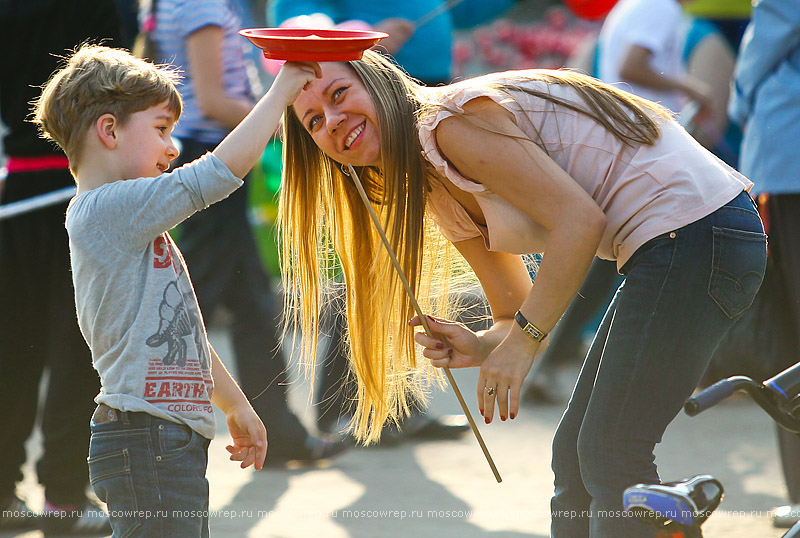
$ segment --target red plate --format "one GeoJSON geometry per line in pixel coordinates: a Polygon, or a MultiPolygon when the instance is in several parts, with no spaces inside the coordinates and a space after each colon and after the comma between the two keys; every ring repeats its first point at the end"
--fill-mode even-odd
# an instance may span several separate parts
{"type": "Polygon", "coordinates": [[[281,28],[254,28],[241,30],[239,33],[250,40],[253,44],[262,49],[265,57],[274,60],[327,62],[356,60],[361,59],[364,51],[374,46],[381,39],[388,37],[388,34],[382,32],[336,29],[281,28]]]}

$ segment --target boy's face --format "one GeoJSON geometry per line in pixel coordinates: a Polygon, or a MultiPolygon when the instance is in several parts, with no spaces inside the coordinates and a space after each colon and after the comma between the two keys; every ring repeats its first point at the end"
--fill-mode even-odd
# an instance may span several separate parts
{"type": "Polygon", "coordinates": [[[172,139],[171,135],[175,122],[174,114],[168,109],[166,101],[142,111],[136,112],[130,115],[126,122],[117,129],[118,144],[116,148],[119,152],[121,179],[132,179],[142,177],[155,177],[167,171],[170,162],[178,156],[179,152],[172,139]]]}

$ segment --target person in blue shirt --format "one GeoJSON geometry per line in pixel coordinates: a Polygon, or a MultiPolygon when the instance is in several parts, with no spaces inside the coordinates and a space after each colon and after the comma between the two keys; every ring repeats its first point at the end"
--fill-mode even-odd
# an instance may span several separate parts
{"type": "Polygon", "coordinates": [[[454,29],[475,26],[501,14],[514,4],[514,0],[475,0],[451,1],[449,10],[443,0],[415,0],[368,2],[357,0],[276,0],[268,7],[268,21],[275,26],[286,24],[294,18],[315,15],[317,21],[322,20],[321,15],[336,25],[347,22],[360,21],[379,31],[386,31],[391,35],[382,44],[400,65],[413,77],[428,85],[435,85],[449,82],[451,77],[451,50],[454,29]],[[393,36],[396,31],[401,36],[393,36]]]}
{"type": "MultiPolygon", "coordinates": [[[[740,159],[740,170],[754,181],[753,195],[767,194],[768,227],[771,263],[768,267],[774,274],[789,299],[794,341],[788,348],[796,351],[800,327],[800,180],[797,141],[800,137],[800,0],[762,0],[754,5],[752,21],[745,32],[735,70],[732,98],[729,107],[730,118],[744,128],[740,159]]],[[[779,428],[779,442],[784,475],[792,506],[777,509],[773,521],[776,526],[789,526],[798,519],[800,508],[800,443],[795,435],[779,428]]],[[[797,362],[796,355],[789,353],[784,364],[771,365],[776,372],[797,362]]]]}

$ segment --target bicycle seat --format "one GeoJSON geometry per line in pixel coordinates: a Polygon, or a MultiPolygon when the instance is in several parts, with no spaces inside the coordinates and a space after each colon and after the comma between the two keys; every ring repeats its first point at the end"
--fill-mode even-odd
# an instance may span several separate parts
{"type": "Polygon", "coordinates": [[[672,522],[689,527],[699,527],[707,519],[720,503],[724,492],[721,483],[710,475],[699,475],[675,482],[657,484],[637,484],[626,489],[623,495],[623,504],[626,511],[639,512],[638,517],[645,521],[660,525],[672,522]]]}

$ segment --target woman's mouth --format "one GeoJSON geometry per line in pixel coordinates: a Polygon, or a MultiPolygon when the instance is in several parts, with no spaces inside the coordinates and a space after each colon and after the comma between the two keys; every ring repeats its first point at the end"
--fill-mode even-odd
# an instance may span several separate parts
{"type": "Polygon", "coordinates": [[[348,135],[345,140],[344,147],[345,150],[348,150],[358,138],[360,134],[364,131],[366,125],[366,121],[365,121],[354,129],[348,135]]]}

